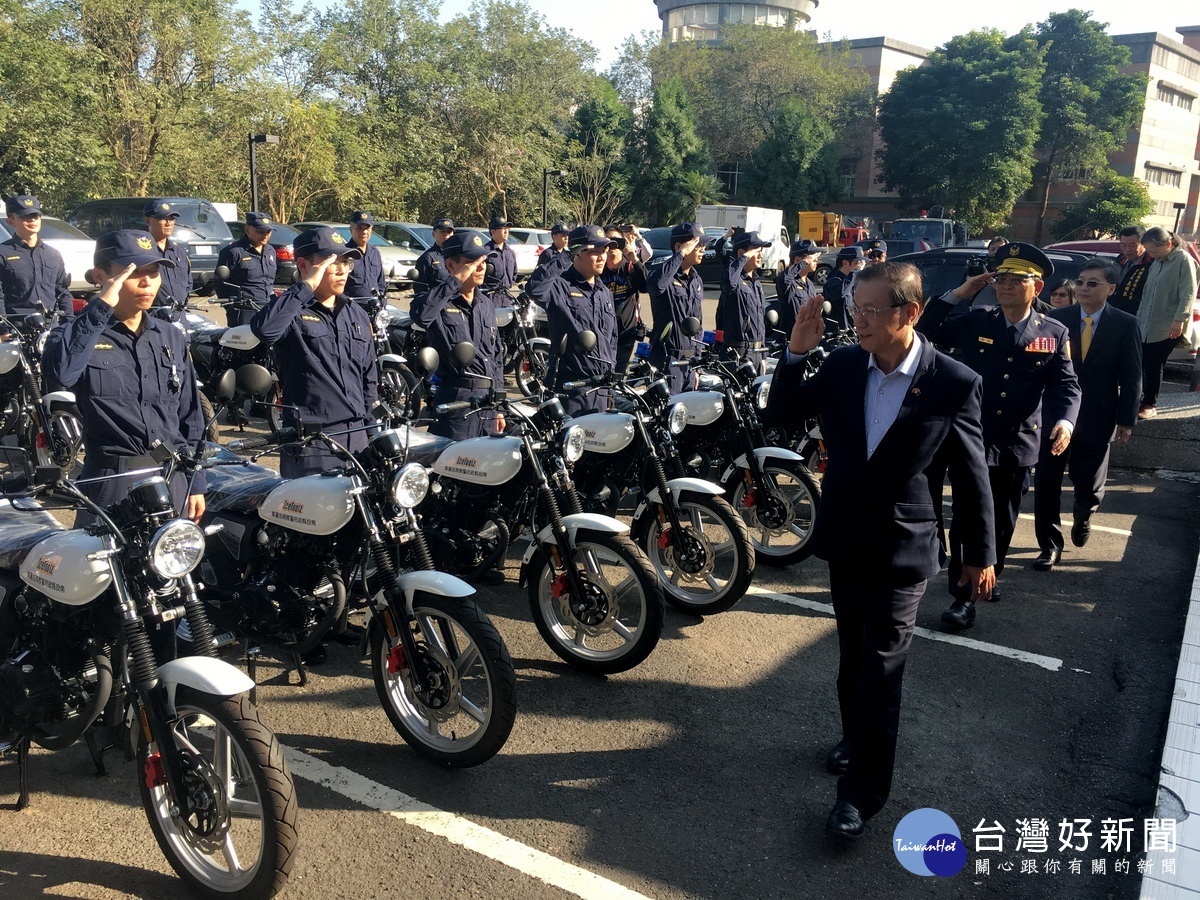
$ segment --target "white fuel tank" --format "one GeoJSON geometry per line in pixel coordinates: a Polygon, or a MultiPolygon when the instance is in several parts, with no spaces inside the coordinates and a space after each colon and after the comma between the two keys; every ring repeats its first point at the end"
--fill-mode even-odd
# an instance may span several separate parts
{"type": "Polygon", "coordinates": [[[27,554],[19,567],[19,575],[26,584],[53,600],[72,606],[84,605],[99,596],[112,582],[110,563],[105,559],[89,560],[87,555],[103,550],[103,540],[78,529],[55,534],[37,543],[27,554]]]}
{"type": "Polygon", "coordinates": [[[261,518],[299,532],[318,535],[331,535],[347,524],[353,515],[352,482],[349,477],[314,474],[283,482],[269,492],[259,508],[261,518]]]}
{"type": "Polygon", "coordinates": [[[700,426],[714,423],[723,415],[725,408],[725,397],[723,393],[712,391],[690,391],[671,396],[671,401],[685,403],[687,411],[687,422],[689,426],[700,426]]]}
{"type": "Polygon", "coordinates": [[[631,414],[619,412],[598,412],[572,418],[568,424],[584,428],[584,450],[606,454],[612,454],[622,451],[632,443],[635,431],[634,420],[631,414]]]}
{"type": "Polygon", "coordinates": [[[251,350],[258,346],[260,341],[253,333],[249,325],[245,324],[229,328],[219,337],[219,345],[241,350],[251,350]]]}
{"type": "Polygon", "coordinates": [[[500,485],[514,478],[521,469],[522,461],[521,451],[522,439],[515,437],[502,435],[478,437],[456,442],[446,448],[432,465],[433,470],[440,475],[471,483],[490,485],[500,485]]]}
{"type": "Polygon", "coordinates": [[[0,343],[0,374],[5,374],[12,370],[19,364],[21,356],[20,345],[16,342],[8,342],[0,343]]]}

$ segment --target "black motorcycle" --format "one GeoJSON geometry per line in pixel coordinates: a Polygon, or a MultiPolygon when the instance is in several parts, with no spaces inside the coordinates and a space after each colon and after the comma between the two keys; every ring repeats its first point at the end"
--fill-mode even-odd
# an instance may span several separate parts
{"type": "Polygon", "coordinates": [[[500,335],[504,350],[504,372],[512,375],[519,390],[524,396],[543,398],[549,366],[550,344],[545,311],[535,303],[524,290],[512,299],[511,316],[498,317],[500,335]]]}
{"type": "MultiPolygon", "coordinates": [[[[375,292],[368,296],[350,298],[366,311],[370,320],[378,367],[378,393],[381,401],[415,419],[433,396],[426,388],[425,382],[415,371],[403,349],[393,345],[392,331],[393,323],[398,325],[408,317],[408,313],[388,304],[375,292]]],[[[421,347],[414,347],[408,353],[413,354],[419,351],[421,347]]]]}

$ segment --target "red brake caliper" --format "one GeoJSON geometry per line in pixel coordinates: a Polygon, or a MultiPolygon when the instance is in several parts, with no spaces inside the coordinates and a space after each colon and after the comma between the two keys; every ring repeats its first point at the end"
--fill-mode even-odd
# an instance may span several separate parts
{"type": "Polygon", "coordinates": [[[559,598],[569,591],[568,579],[566,573],[562,573],[556,577],[551,587],[551,593],[553,598],[559,598]]]}
{"type": "Polygon", "coordinates": [[[166,784],[166,778],[165,767],[160,753],[154,753],[147,757],[144,768],[144,779],[147,788],[151,790],[166,784]]]}
{"type": "Polygon", "coordinates": [[[661,531],[657,539],[657,545],[660,550],[665,550],[670,546],[672,538],[671,535],[671,529],[668,528],[661,531]]]}
{"type": "Polygon", "coordinates": [[[752,489],[747,490],[743,497],[742,503],[745,508],[753,508],[756,504],[756,489],[752,488],[752,489]]]}
{"type": "Polygon", "coordinates": [[[403,646],[398,644],[389,651],[388,658],[388,670],[389,674],[396,674],[408,667],[403,646]]]}

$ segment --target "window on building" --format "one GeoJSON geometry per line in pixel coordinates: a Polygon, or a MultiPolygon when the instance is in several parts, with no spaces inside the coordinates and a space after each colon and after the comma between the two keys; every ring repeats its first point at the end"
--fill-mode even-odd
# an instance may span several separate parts
{"type": "Polygon", "coordinates": [[[1190,112],[1192,110],[1195,97],[1187,93],[1160,82],[1157,87],[1157,99],[1162,102],[1184,109],[1190,112]]]}
{"type": "Polygon", "coordinates": [[[764,5],[746,4],[730,4],[727,9],[726,24],[742,24],[765,25],[776,27],[785,26],[788,22],[788,11],[780,7],[764,5]]]}
{"type": "Polygon", "coordinates": [[[1145,179],[1149,184],[1173,187],[1177,187],[1181,186],[1182,173],[1181,172],[1158,167],[1147,164],[1145,168],[1145,179]]]}
{"type": "Polygon", "coordinates": [[[1158,200],[1155,205],[1155,210],[1154,215],[1161,216],[1171,217],[1175,215],[1174,202],[1170,200],[1158,200]]]}
{"type": "Polygon", "coordinates": [[[692,40],[714,40],[718,38],[717,26],[719,22],[719,4],[698,4],[669,11],[667,23],[671,41],[692,40]]]}

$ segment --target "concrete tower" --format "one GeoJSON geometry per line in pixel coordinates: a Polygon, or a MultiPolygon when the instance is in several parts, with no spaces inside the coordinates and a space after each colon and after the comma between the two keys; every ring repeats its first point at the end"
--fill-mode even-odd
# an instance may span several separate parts
{"type": "Polygon", "coordinates": [[[725,25],[744,24],[773,26],[799,30],[807,25],[820,0],[773,0],[769,3],[735,3],[723,2],[705,3],[694,0],[654,0],[663,23],[663,38],[672,43],[684,40],[715,42],[720,40],[720,31],[725,25]]]}

